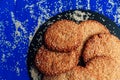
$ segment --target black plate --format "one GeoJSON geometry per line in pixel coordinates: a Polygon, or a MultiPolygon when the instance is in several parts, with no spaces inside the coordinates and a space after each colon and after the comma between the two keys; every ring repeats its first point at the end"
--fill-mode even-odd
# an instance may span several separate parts
{"type": "Polygon", "coordinates": [[[107,27],[110,31],[110,32],[119,38],[120,38],[120,29],[118,27],[113,21],[106,17],[102,15],[92,11],[86,10],[69,10],[71,11],[67,11],[57,15],[51,18],[42,25],[39,28],[35,35],[34,35],[33,39],[30,44],[28,52],[27,61],[29,75],[31,79],[32,80],[41,80],[42,75],[40,74],[42,73],[39,73],[35,66],[34,61],[34,57],[35,59],[36,52],[41,45],[44,44],[44,40],[43,40],[44,38],[43,37],[44,33],[49,25],[50,25],[54,22],[58,20],[65,19],[72,20],[76,22],[77,23],[78,23],[85,20],[89,20],[89,19],[98,21],[107,27]]]}

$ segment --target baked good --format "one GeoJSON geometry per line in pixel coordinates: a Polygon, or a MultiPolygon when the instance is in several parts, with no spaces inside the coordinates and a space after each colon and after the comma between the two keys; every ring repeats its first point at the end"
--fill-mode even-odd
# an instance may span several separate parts
{"type": "Polygon", "coordinates": [[[81,32],[80,32],[78,24],[75,23],[75,22],[68,20],[59,20],[61,21],[56,21],[56,22],[49,26],[45,33],[45,43],[49,49],[58,51],[63,52],[67,52],[71,51],[75,49],[80,45],[82,37],[81,34],[81,32]]]}
{"type": "Polygon", "coordinates": [[[105,26],[98,22],[94,20],[87,20],[80,23],[79,25],[72,21],[68,20],[59,20],[61,21],[57,21],[48,27],[47,31],[45,33],[45,37],[44,35],[45,41],[45,46],[43,45],[38,51],[35,58],[35,64],[39,71],[43,73],[44,75],[43,80],[119,80],[120,78],[120,54],[120,40],[109,32],[109,31],[105,26]],[[81,65],[77,66],[79,58],[80,56],[80,63],[82,63],[82,58],[83,58],[85,62],[84,67],[80,66],[81,65]]]}
{"type": "Polygon", "coordinates": [[[97,21],[93,20],[87,20],[85,21],[84,21],[79,24],[81,32],[82,32],[83,38],[83,43],[92,36],[96,34],[103,33],[109,33],[109,31],[104,25],[97,21]]]}
{"type": "Polygon", "coordinates": [[[103,33],[111,33],[109,31],[104,25],[97,21],[93,20],[87,20],[85,21],[84,21],[79,24],[79,28],[83,37],[81,38],[83,38],[80,46],[81,47],[80,52],[81,50],[82,48],[83,50],[83,47],[87,40],[92,36],[96,34],[103,33]]]}
{"type": "Polygon", "coordinates": [[[91,59],[91,60],[87,62],[86,66],[87,70],[92,71],[89,73],[93,73],[97,78],[96,80],[119,80],[120,78],[120,66],[115,59],[112,58],[107,56],[97,56],[99,57],[95,57],[91,59]]]}
{"type": "Polygon", "coordinates": [[[43,80],[119,80],[120,78],[120,74],[119,76],[120,72],[120,65],[119,67],[115,60],[110,57],[102,56],[98,56],[100,57],[96,57],[92,58],[89,62],[88,61],[85,67],[77,66],[75,67],[71,70],[61,74],[54,76],[45,76],[44,75],[43,80]]]}
{"type": "Polygon", "coordinates": [[[77,66],[75,67],[71,70],[61,74],[54,76],[45,76],[44,75],[43,80],[98,80],[95,78],[98,78],[91,73],[85,68],[83,67],[77,66]]]}
{"type": "Polygon", "coordinates": [[[43,74],[48,75],[56,75],[69,70],[76,66],[78,63],[78,59],[77,55],[78,57],[77,53],[78,55],[78,50],[73,50],[75,51],[64,53],[66,52],[59,52],[51,51],[47,49],[43,46],[38,50],[38,51],[35,58],[35,63],[37,67],[43,74]]]}
{"type": "Polygon", "coordinates": [[[102,33],[104,34],[99,34],[95,35],[92,37],[86,42],[82,56],[83,56],[85,62],[89,61],[90,59],[96,56],[102,56],[102,55],[111,57],[115,59],[120,63],[120,40],[115,36],[111,34],[106,34],[102,33]]]}

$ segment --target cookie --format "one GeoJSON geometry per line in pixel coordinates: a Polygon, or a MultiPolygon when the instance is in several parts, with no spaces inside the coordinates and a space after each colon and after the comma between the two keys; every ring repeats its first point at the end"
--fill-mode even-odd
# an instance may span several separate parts
{"type": "Polygon", "coordinates": [[[94,74],[89,73],[89,72],[86,68],[78,66],[75,67],[71,70],[61,74],[54,76],[45,76],[44,75],[43,80],[97,80],[96,76],[92,75],[94,74]]]}
{"type": "Polygon", "coordinates": [[[88,20],[84,21],[79,24],[79,28],[83,37],[81,38],[83,38],[81,44],[82,42],[81,47],[82,49],[84,45],[87,40],[92,36],[96,34],[103,33],[111,33],[109,31],[104,25],[97,21],[93,20],[88,20]]]}
{"type": "Polygon", "coordinates": [[[78,57],[77,53],[78,55],[78,50],[75,50],[71,52],[66,53],[64,52],[65,53],[59,52],[51,51],[47,49],[43,46],[38,50],[38,51],[35,58],[35,63],[37,67],[39,70],[40,71],[44,74],[47,75],[56,75],[69,70],[76,66],[78,63],[78,59],[77,55],[78,57]]]}
{"type": "Polygon", "coordinates": [[[45,43],[49,49],[58,51],[63,52],[68,52],[73,50],[77,48],[81,42],[82,37],[81,34],[81,33],[78,28],[79,28],[78,24],[75,23],[75,22],[68,20],[59,20],[61,21],[56,21],[56,22],[49,26],[45,33],[45,43]]]}
{"type": "Polygon", "coordinates": [[[94,34],[105,33],[111,33],[109,31],[104,25],[97,21],[93,20],[88,20],[84,21],[79,24],[81,31],[83,35],[83,42],[84,42],[88,39],[90,39],[88,38],[94,35],[94,34]]]}
{"type": "Polygon", "coordinates": [[[92,58],[89,62],[88,61],[85,67],[75,66],[77,67],[75,67],[71,70],[61,74],[54,76],[45,76],[44,75],[43,80],[119,80],[120,78],[120,74],[119,76],[120,72],[120,67],[115,60],[110,57],[102,56],[98,56],[100,57],[96,57],[92,58]]]}
{"type": "Polygon", "coordinates": [[[85,62],[89,61],[92,57],[99,56],[103,56],[101,55],[108,56],[109,56],[115,59],[120,63],[120,40],[115,36],[111,34],[98,34],[96,35],[95,35],[89,39],[86,43],[84,47],[84,50],[82,55],[83,57],[85,62]]]}
{"type": "Polygon", "coordinates": [[[96,80],[119,80],[120,78],[120,67],[118,63],[117,63],[115,59],[112,58],[107,56],[98,56],[100,57],[95,57],[91,59],[91,60],[87,62],[86,67],[87,70],[92,71],[89,73],[93,73],[97,78],[96,80]]]}

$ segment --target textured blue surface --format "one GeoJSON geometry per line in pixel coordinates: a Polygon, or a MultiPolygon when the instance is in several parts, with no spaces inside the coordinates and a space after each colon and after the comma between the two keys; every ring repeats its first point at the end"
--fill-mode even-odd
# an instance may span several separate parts
{"type": "Polygon", "coordinates": [[[64,11],[75,9],[83,9],[87,10],[88,9],[94,11],[95,11],[108,17],[112,20],[120,27],[120,0],[77,0],[34,0],[0,0],[0,80],[29,80],[29,76],[28,75],[26,59],[27,59],[27,53],[30,42],[34,34],[40,25],[44,23],[46,20],[55,15],[64,11]]]}

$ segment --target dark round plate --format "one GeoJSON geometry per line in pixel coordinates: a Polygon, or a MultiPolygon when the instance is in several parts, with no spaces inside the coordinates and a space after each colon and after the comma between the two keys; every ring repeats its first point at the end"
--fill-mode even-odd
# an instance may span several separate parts
{"type": "Polygon", "coordinates": [[[29,47],[27,59],[28,71],[29,75],[31,78],[31,80],[41,80],[42,74],[40,73],[39,72],[35,66],[34,61],[34,57],[35,59],[36,52],[41,45],[44,44],[44,39],[43,41],[44,37],[43,39],[44,36],[44,33],[49,25],[50,25],[54,22],[58,20],[65,19],[71,20],[77,22],[75,23],[80,23],[80,22],[85,20],[89,20],[89,19],[98,21],[107,27],[110,31],[110,32],[119,38],[120,38],[120,29],[118,27],[113,21],[106,17],[102,15],[92,11],[86,10],[69,10],[71,11],[67,11],[57,15],[51,18],[42,25],[39,28],[34,36],[32,41],[31,42],[29,47]]]}

